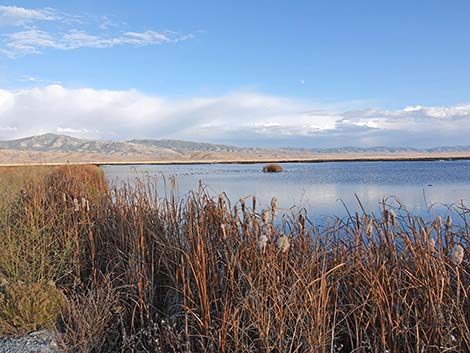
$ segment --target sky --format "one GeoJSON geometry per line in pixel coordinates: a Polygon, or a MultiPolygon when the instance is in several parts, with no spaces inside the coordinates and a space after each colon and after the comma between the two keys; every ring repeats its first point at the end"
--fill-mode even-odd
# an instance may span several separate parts
{"type": "Polygon", "coordinates": [[[0,1],[0,139],[11,139],[46,133],[57,133],[86,138],[121,140],[137,138],[170,138],[251,146],[274,147],[402,146],[429,147],[448,145],[470,145],[470,1],[416,0],[396,1],[358,0],[295,0],[179,1],[134,0],[0,1]]]}

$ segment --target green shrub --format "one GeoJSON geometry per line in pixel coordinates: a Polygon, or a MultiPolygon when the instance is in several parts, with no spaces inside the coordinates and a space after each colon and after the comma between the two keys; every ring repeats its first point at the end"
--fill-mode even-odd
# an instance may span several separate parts
{"type": "Polygon", "coordinates": [[[22,335],[39,330],[53,323],[57,318],[60,312],[64,299],[62,292],[52,283],[28,283],[19,282],[12,284],[5,283],[1,288],[0,301],[0,335],[22,335]]]}

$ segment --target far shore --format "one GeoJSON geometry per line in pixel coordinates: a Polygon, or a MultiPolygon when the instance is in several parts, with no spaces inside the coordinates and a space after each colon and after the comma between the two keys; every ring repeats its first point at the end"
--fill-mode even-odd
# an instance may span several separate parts
{"type": "Polygon", "coordinates": [[[194,159],[172,160],[126,160],[122,161],[110,160],[84,160],[50,161],[44,160],[40,162],[36,161],[27,161],[11,163],[2,163],[0,159],[0,167],[37,166],[83,165],[111,166],[142,165],[185,165],[208,164],[252,164],[275,163],[314,163],[337,162],[382,162],[405,161],[432,161],[445,160],[449,161],[462,160],[470,160],[470,154],[455,155],[433,154],[400,155],[349,155],[345,156],[337,155],[325,155],[316,157],[300,158],[270,158],[210,159],[194,159]]]}

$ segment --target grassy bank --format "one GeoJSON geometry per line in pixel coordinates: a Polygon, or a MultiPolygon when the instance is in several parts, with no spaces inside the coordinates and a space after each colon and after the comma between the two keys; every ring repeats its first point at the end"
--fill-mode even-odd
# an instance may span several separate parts
{"type": "Polygon", "coordinates": [[[311,225],[302,211],[279,220],[275,198],[270,210],[257,209],[256,200],[228,200],[222,195],[213,198],[200,189],[182,201],[173,197],[157,198],[149,182],[108,191],[100,169],[92,166],[67,166],[50,168],[2,170],[0,181],[1,236],[0,243],[0,330],[2,334],[21,334],[44,327],[55,330],[65,350],[81,352],[412,352],[470,352],[470,276],[465,245],[468,241],[467,210],[461,209],[463,227],[453,226],[451,220],[437,219],[430,223],[406,213],[384,210],[382,216],[352,215],[349,219],[322,226],[311,225]]]}

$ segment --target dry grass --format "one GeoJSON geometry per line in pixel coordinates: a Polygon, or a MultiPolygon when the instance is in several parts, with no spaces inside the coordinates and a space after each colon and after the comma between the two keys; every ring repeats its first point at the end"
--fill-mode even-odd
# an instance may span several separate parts
{"type": "MultiPolygon", "coordinates": [[[[467,209],[460,209],[462,227],[437,219],[430,223],[403,211],[396,214],[386,208],[380,217],[356,214],[347,219],[320,226],[310,225],[304,213],[291,214],[276,223],[255,212],[256,199],[249,208],[244,201],[233,204],[222,195],[214,199],[201,190],[182,200],[157,197],[151,183],[145,182],[108,191],[98,169],[91,167],[66,167],[54,169],[33,186],[29,185],[5,208],[16,217],[2,218],[2,243],[0,247],[1,275],[6,278],[34,283],[53,279],[67,298],[62,317],[57,323],[63,341],[71,351],[116,352],[414,352],[470,352],[469,268],[467,253],[468,236],[467,209]]],[[[272,202],[271,218],[276,216],[277,202],[272,202]]]]}

